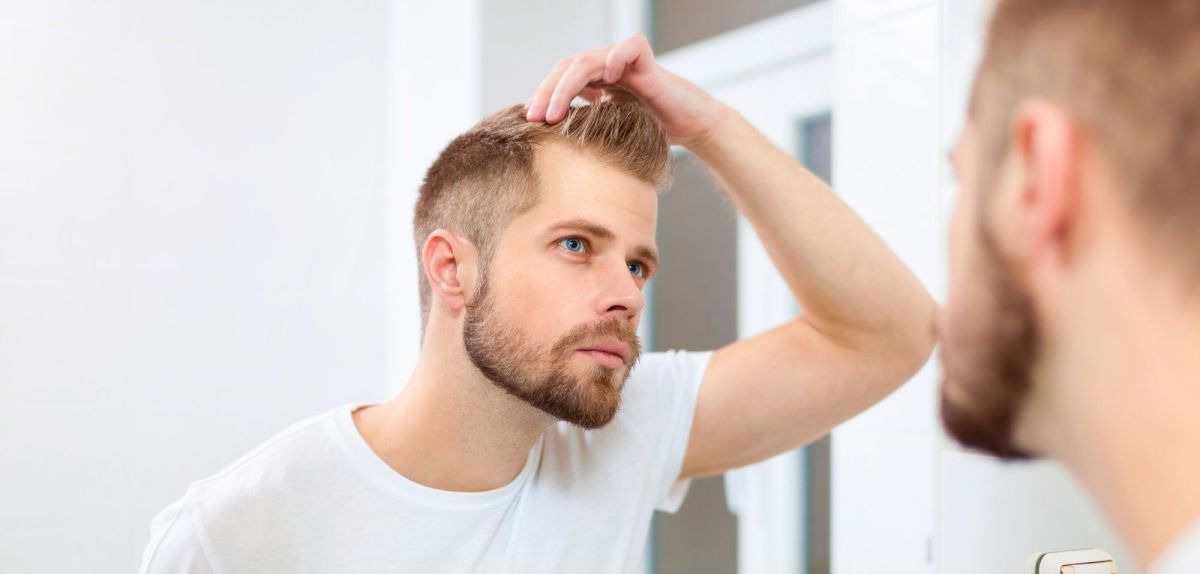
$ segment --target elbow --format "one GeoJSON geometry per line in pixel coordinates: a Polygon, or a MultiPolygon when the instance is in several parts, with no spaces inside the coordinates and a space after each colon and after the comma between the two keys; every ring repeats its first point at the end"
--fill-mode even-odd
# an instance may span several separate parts
{"type": "Polygon", "coordinates": [[[926,304],[920,305],[904,323],[892,330],[896,340],[893,344],[893,352],[896,359],[897,369],[902,372],[902,379],[907,380],[923,367],[928,361],[937,342],[936,326],[937,308],[931,299],[926,299],[926,304]]]}

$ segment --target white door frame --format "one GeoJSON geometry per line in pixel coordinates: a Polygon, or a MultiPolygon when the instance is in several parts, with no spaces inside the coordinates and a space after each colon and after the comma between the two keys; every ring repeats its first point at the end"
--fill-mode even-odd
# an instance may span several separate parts
{"type": "MultiPolygon", "coordinates": [[[[694,82],[736,109],[777,145],[798,157],[798,120],[832,111],[832,6],[829,0],[815,3],[658,56],[661,65],[694,82]]],[[[794,574],[802,571],[805,536],[802,517],[803,464],[797,450],[726,474],[726,493],[730,509],[738,518],[738,572],[758,574],[794,574]]],[[[738,239],[739,339],[760,333],[794,317],[795,299],[774,267],[750,225],[740,217],[738,239]]]]}

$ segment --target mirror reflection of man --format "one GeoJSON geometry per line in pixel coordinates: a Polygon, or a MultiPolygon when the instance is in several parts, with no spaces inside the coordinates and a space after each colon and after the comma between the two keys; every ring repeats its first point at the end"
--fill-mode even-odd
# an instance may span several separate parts
{"type": "Polygon", "coordinates": [[[637,36],[613,46],[567,59],[553,71],[530,104],[500,111],[451,143],[429,170],[414,213],[425,333],[419,361],[405,390],[384,405],[347,405],[286,430],[212,478],[199,481],[155,519],[142,571],[531,572],[638,572],[653,510],[678,508],[689,479],[723,472],[796,448],[885,397],[924,364],[933,346],[935,306],[922,286],[880,239],[817,178],[764,138],[736,112],[656,64],[645,37],[637,36]],[[711,352],[641,353],[635,332],[645,303],[643,288],[656,271],[657,191],[667,177],[669,141],[684,145],[708,166],[756,231],[805,313],[784,325],[711,352]],[[596,103],[569,109],[577,93],[596,103]]]}
{"type": "Polygon", "coordinates": [[[952,156],[962,188],[952,226],[950,293],[941,331],[946,378],[942,394],[942,415],[949,432],[965,444],[1006,458],[1049,457],[1061,461],[1088,488],[1131,549],[1158,574],[1200,573],[1200,3],[1193,0],[1000,0],[993,16],[972,97],[970,117],[952,156]]]}

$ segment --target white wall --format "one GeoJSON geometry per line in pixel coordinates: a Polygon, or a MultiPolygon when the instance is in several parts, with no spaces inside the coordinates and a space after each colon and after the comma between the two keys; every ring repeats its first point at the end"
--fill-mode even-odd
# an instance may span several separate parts
{"type": "MultiPolygon", "coordinates": [[[[1006,466],[991,458],[963,452],[944,436],[938,422],[936,395],[940,375],[933,361],[899,392],[835,431],[833,441],[833,569],[839,573],[879,572],[1008,574],[1021,571],[1028,556],[1034,552],[1096,546],[1115,554],[1124,573],[1138,568],[1104,525],[1092,502],[1060,468],[1051,464],[1006,466]]],[[[946,285],[946,239],[948,222],[957,187],[944,156],[962,124],[971,79],[980,49],[983,20],[991,4],[984,0],[835,0],[834,61],[835,137],[834,178],[837,191],[870,222],[939,300],[944,300],[946,285]]]]}
{"type": "Polygon", "coordinates": [[[99,2],[28,1],[0,5],[0,375],[0,572],[128,572],[136,570],[152,514],[181,495],[187,483],[214,472],[288,423],[347,401],[380,397],[388,345],[385,339],[387,106],[387,3],[382,0],[308,0],[282,3],[136,0],[99,2]]]}
{"type": "Polygon", "coordinates": [[[484,46],[481,82],[483,112],[488,113],[513,104],[526,102],[545,76],[559,60],[577,53],[599,48],[618,39],[622,23],[615,21],[621,16],[613,11],[621,3],[610,0],[573,0],[569,2],[558,0],[482,0],[482,41],[484,46]]]}

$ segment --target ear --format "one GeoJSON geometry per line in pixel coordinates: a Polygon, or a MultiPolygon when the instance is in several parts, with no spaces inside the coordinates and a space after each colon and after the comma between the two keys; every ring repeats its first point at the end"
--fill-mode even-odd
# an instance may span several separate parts
{"type": "Polygon", "coordinates": [[[429,235],[422,249],[422,263],[426,278],[430,286],[432,299],[440,301],[452,310],[460,310],[465,307],[471,288],[474,284],[475,267],[477,260],[477,251],[467,239],[442,229],[438,229],[429,235]]]}
{"type": "Polygon", "coordinates": [[[1021,105],[1014,118],[1014,147],[1020,180],[1011,214],[1015,215],[1017,236],[1014,240],[1015,255],[1031,265],[1052,261],[1059,265],[1067,263],[1070,234],[1077,226],[1080,202],[1081,160],[1078,134],[1073,118],[1059,106],[1044,100],[1031,100],[1021,105]]]}

